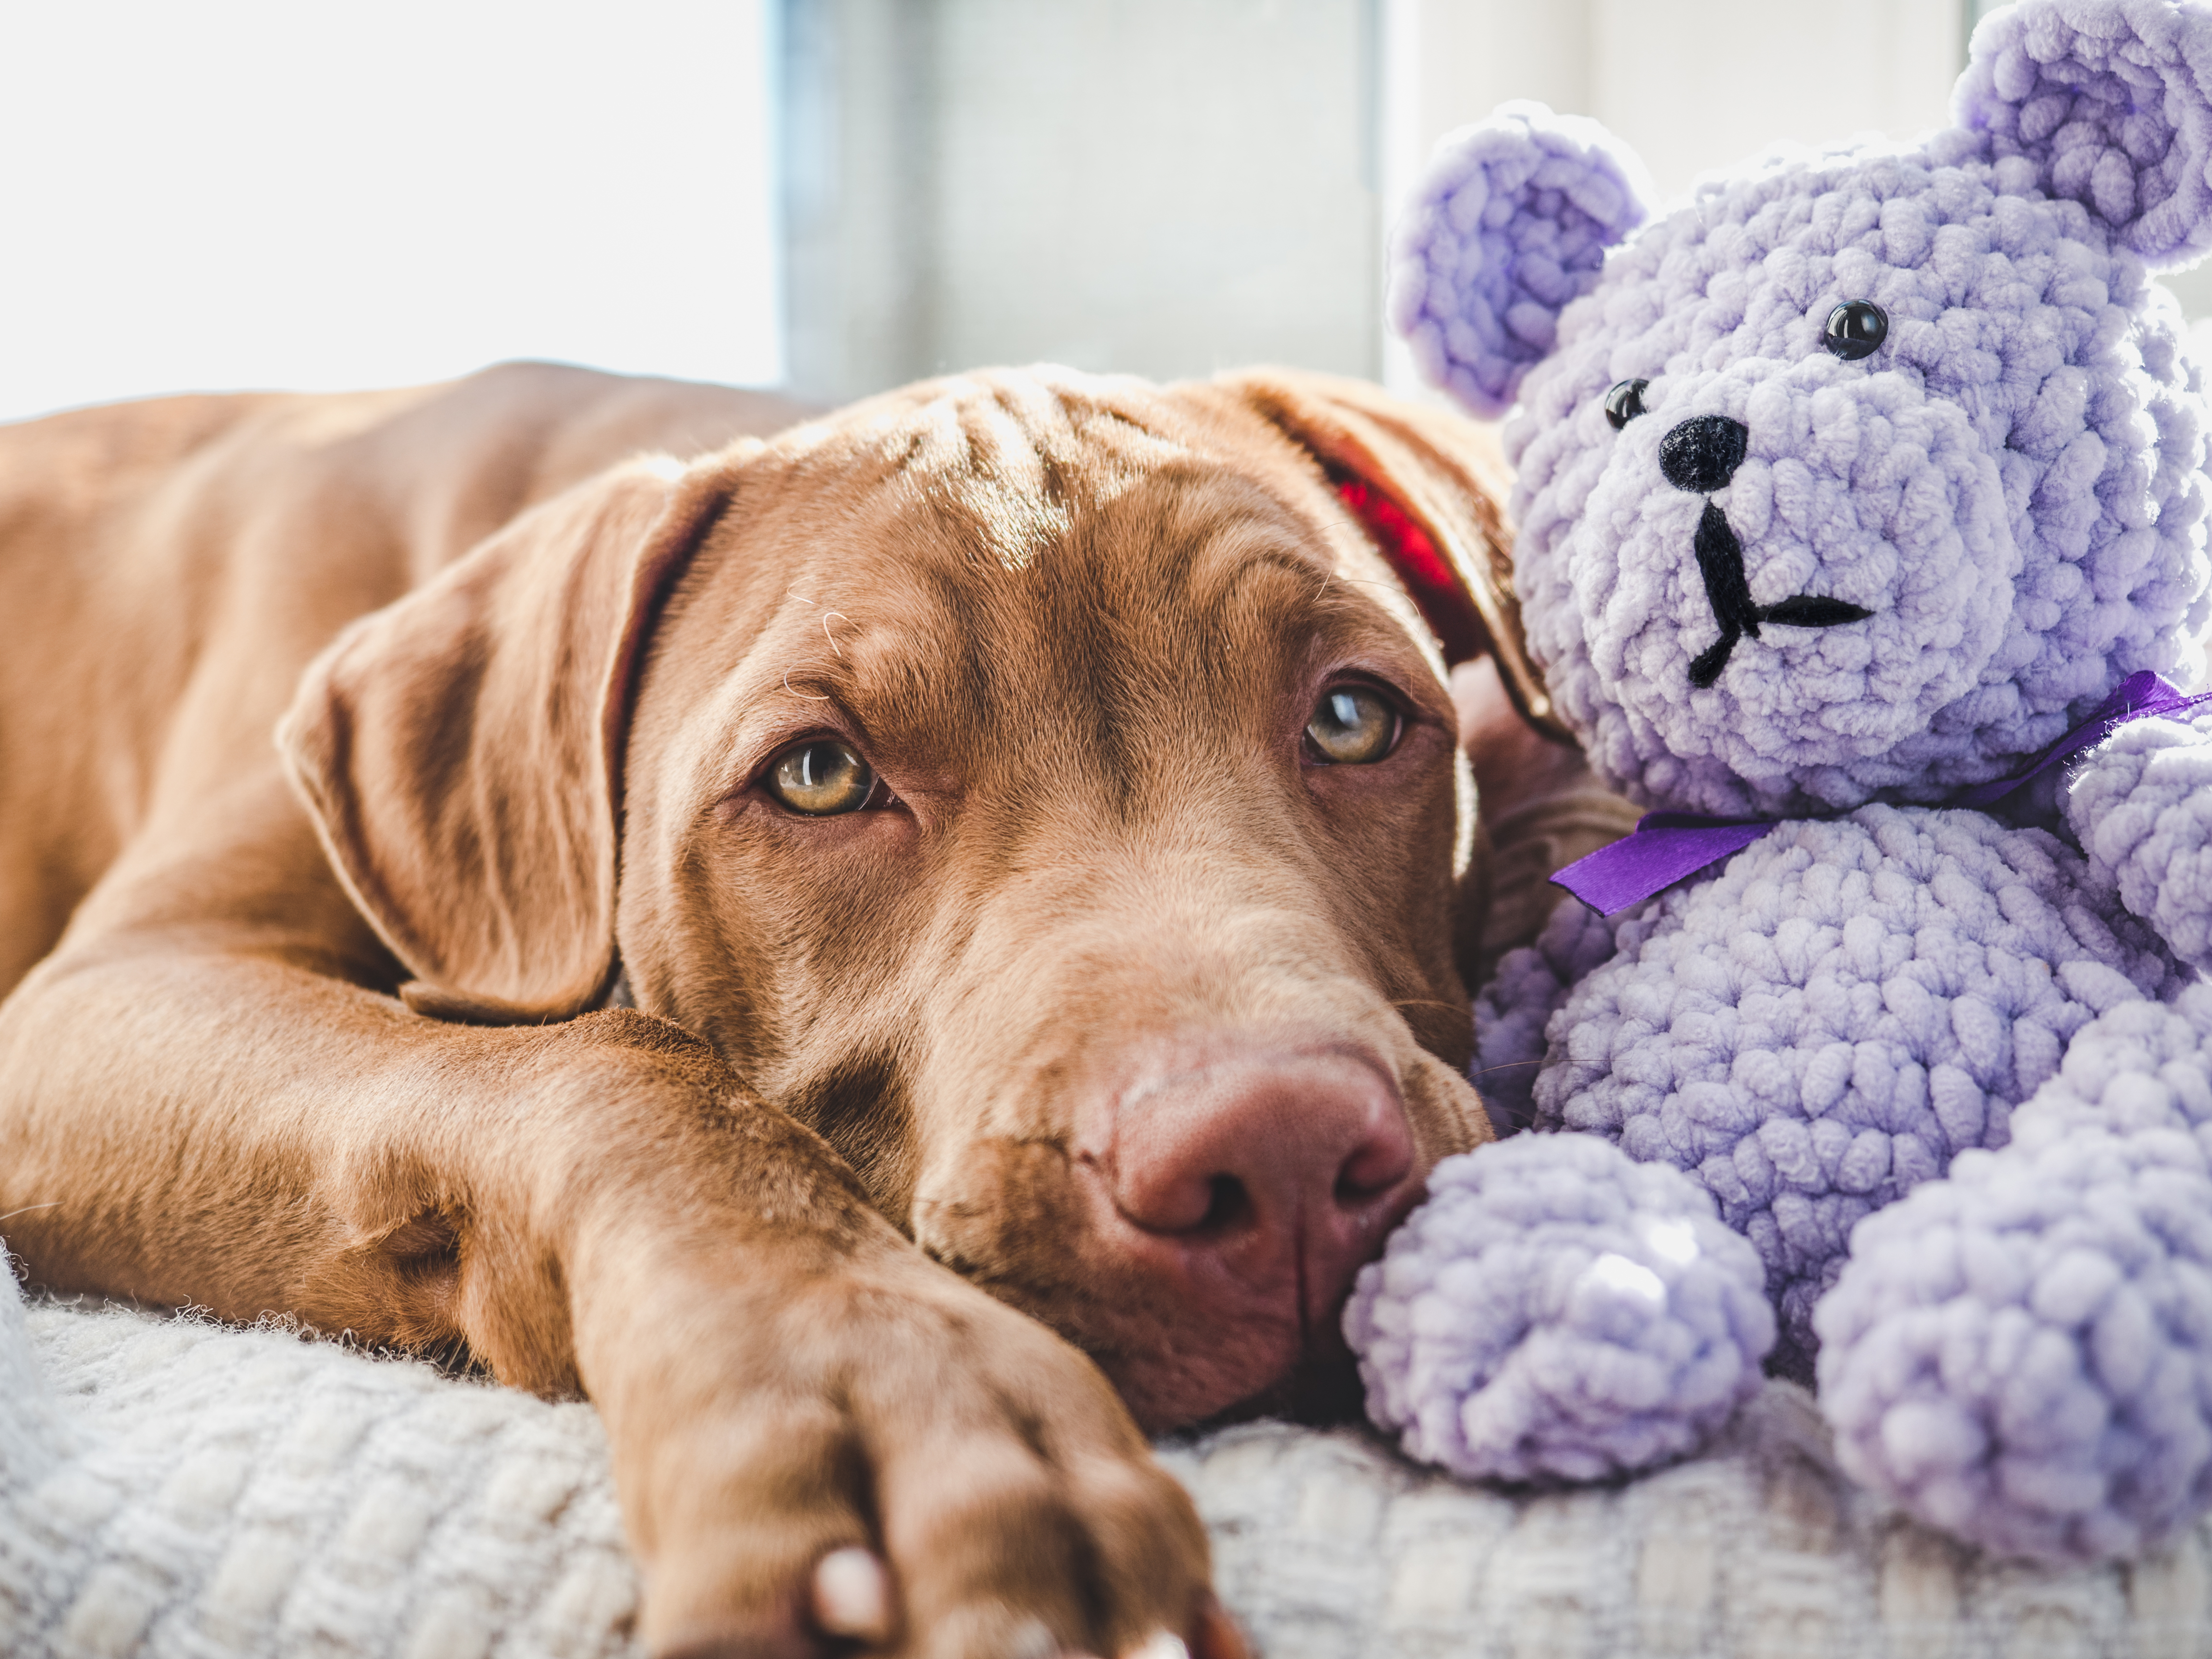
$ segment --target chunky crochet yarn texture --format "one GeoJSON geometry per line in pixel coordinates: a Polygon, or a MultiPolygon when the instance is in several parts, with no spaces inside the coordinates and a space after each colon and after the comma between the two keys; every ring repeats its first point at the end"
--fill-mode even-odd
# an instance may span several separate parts
{"type": "Polygon", "coordinates": [[[1359,1277],[1345,1322],[1376,1385],[1372,1411],[1412,1454],[1471,1477],[1595,1479],[1693,1451],[1759,1387],[1758,1363],[1775,1338],[1759,1261],[1744,1239],[1722,1224],[1707,1194],[1664,1164],[1636,1163],[1601,1140],[1578,1137],[1554,1145],[1516,1139],[1443,1161],[1431,1175],[1429,1201],[1359,1277]]]}
{"type": "MultiPolygon", "coordinates": [[[[2121,686],[2199,686],[2207,617],[2208,404],[2171,300],[2150,276],[2212,250],[2212,12],[2172,0],[2021,0],[1977,29],[1949,127],[1917,143],[1778,152],[1706,180],[1670,212],[1604,206],[1633,166],[1605,135],[1521,105],[1445,141],[1399,242],[1393,308],[1432,377],[1481,413],[1519,399],[1504,438],[1517,468],[1516,578],[1532,653],[1601,781],[1650,807],[1773,823],[1726,860],[1607,918],[1571,903],[1478,995],[1476,1078],[1502,1127],[1586,1131],[1692,1182],[1755,1250],[1780,1329],[1772,1366],[1819,1382],[1844,1466],[1932,1524],[1990,1547],[2053,1560],[2137,1554],[2212,1506],[2212,1143],[2197,1139],[2212,1100],[2212,723],[2174,693],[1995,804],[1998,787],[2092,731],[2121,686]]],[[[1704,1391],[1607,1410],[1531,1394],[1510,1421],[1483,1402],[1487,1379],[1579,1333],[1569,1313],[1530,1303],[1474,1366],[1443,1364],[1446,1286],[1472,1261],[1508,1259],[1501,1206],[1480,1228],[1416,1214],[1406,1260],[1353,1314],[1376,1414],[1419,1454],[1498,1472],[1536,1443],[1552,1475],[1649,1462],[1706,1433],[1704,1391]]],[[[1585,1167],[1573,1134],[1531,1135],[1516,1169],[1527,1188],[1585,1167]]],[[[1585,1255],[1643,1224],[1631,1212],[1573,1224],[1565,1213],[1526,1218],[1526,1233],[1591,1229],[1585,1255]]]]}
{"type": "Polygon", "coordinates": [[[1595,284],[1607,250],[1647,218],[1650,183],[1640,161],[1593,120],[1557,117],[1539,103],[1507,104],[1489,121],[1463,131],[1432,163],[1421,198],[1394,235],[1391,284],[1387,301],[1391,325],[1406,339],[1426,379],[1449,389],[1470,410],[1490,417],[1505,412],[1522,374],[1553,349],[1559,313],[1595,284]]]}
{"type": "Polygon", "coordinates": [[[1605,1133],[1636,1157],[1690,1169],[1759,1249],[1790,1340],[1784,1364],[1799,1373],[1809,1368],[1812,1307],[1834,1279],[1856,1222],[1942,1172],[1960,1151],[2003,1142],[2013,1109],[2052,1075],[2074,1035],[2105,1008],[2168,991],[2176,976],[2156,939],[2133,916],[2104,915],[2081,860],[2044,830],[2009,828],[1985,814],[1872,806],[1841,820],[1791,822],[1755,843],[1714,878],[1672,891],[1640,916],[1629,948],[1575,988],[1561,1020],[1565,1036],[1534,1085],[1540,1122],[1605,1133]]]}
{"type": "MultiPolygon", "coordinates": [[[[1514,356],[1483,343],[1538,339],[1534,295],[1556,292],[1552,348],[1526,374],[1505,442],[1517,469],[1518,572],[1532,648],[1598,769],[1633,799],[1723,814],[1802,812],[1884,798],[1936,801],[1955,786],[2004,776],[2137,668],[2191,684],[2200,676],[2203,407],[2178,353],[2177,318],[2116,228],[2043,187],[2071,167],[2078,130],[2037,80],[2012,129],[2040,135],[2041,167],[2016,138],[1962,125],[1915,148],[1773,155],[1740,174],[1708,178],[1687,207],[1656,221],[1591,271],[1554,283],[1559,236],[1588,261],[1594,216],[1564,202],[1565,231],[1529,240],[1529,277],[1516,284],[1498,240],[1546,204],[1539,165],[1505,216],[1496,150],[1515,141],[1547,158],[1527,105],[1446,140],[1398,241],[1393,315],[1418,317],[1413,339],[1443,353],[1440,385],[1493,380],[1514,356]],[[1764,627],[1735,672],[1701,689],[1678,668],[1716,641],[1715,605],[1692,550],[1705,511],[1722,494],[1753,601],[1768,608],[1805,594],[1871,609],[1863,627],[1764,627]],[[1729,477],[1689,489],[1666,477],[1660,449],[1689,422],[1716,417],[1742,428],[1746,450],[1729,477]],[[1882,349],[1863,360],[1823,349],[1832,310],[1857,300],[1877,304],[1888,323],[1882,349]],[[1644,414],[1616,431],[1605,407],[1608,388],[1642,379],[1644,414]]],[[[2107,37],[2138,23],[2174,54],[2202,21],[2166,3],[2011,7],[1978,33],[1960,113],[1981,120],[2022,45],[2121,55],[2107,37]],[[2098,30],[2052,34],[2073,14],[2098,30]]],[[[2140,114],[2123,125],[2156,159],[2143,187],[2186,151],[2203,191],[2201,93],[2190,80],[2172,131],[2140,114]]],[[[1580,121],[1560,124],[1609,188],[1620,171],[1580,121]]]]}
{"type": "Polygon", "coordinates": [[[2131,1000],[2082,1031],[2057,1077],[2019,1113],[2004,1152],[1962,1153],[1946,1182],[1930,1182],[1862,1227],[1840,1285],[1819,1309],[1820,1388],[1844,1468],[1873,1485],[1901,1493],[1927,1519],[2009,1553],[2052,1558],[2134,1554],[2212,1508],[2212,1437],[2203,1379],[2212,1316],[2212,985],[2196,983],[2170,1007],[2131,1000]]]}

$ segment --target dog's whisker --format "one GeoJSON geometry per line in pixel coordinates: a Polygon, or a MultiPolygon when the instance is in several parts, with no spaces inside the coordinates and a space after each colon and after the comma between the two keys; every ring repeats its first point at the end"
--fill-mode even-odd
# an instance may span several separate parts
{"type": "Polygon", "coordinates": [[[799,692],[789,685],[788,672],[787,668],[783,674],[783,685],[787,692],[793,696],[808,700],[819,701],[830,701],[833,699],[825,695],[809,694],[799,692]]]}
{"type": "Polygon", "coordinates": [[[1499,1071],[1539,1066],[1544,1063],[1541,1060],[1531,1060],[1523,1061],[1503,1062],[1486,1067],[1469,1074],[1473,1077],[1483,1077],[1499,1071]]]}
{"type": "Polygon", "coordinates": [[[849,622],[849,618],[845,617],[844,613],[832,610],[824,611],[822,619],[823,629],[836,654],[842,659],[842,651],[838,647],[830,627],[830,617],[835,617],[849,622]]]}
{"type": "Polygon", "coordinates": [[[60,1206],[61,1200],[24,1206],[0,1215],[0,1223],[3,1223],[22,1214],[43,1209],[60,1206]]]}
{"type": "Polygon", "coordinates": [[[1383,589],[1386,593],[1397,594],[1402,593],[1402,590],[1397,583],[1383,579],[1354,577],[1334,569],[1324,570],[1320,594],[1325,596],[1330,585],[1337,581],[1375,586],[1383,589]]]}
{"type": "Polygon", "coordinates": [[[1393,1000],[1389,1006],[1398,1009],[1435,1008],[1455,1013],[1461,1012],[1459,1006],[1450,1002],[1434,999],[1404,999],[1393,1000]]]}

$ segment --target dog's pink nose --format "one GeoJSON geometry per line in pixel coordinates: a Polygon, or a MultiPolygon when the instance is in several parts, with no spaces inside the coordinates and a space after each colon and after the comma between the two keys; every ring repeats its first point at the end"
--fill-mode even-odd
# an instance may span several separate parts
{"type": "Polygon", "coordinates": [[[1304,1321],[1322,1319],[1405,1204],[1416,1153],[1398,1091],[1376,1066],[1350,1055],[1326,1053],[1231,1060],[1141,1083],[1117,1102],[1106,1180],[1115,1208],[1146,1238],[1126,1241],[1131,1254],[1212,1258],[1188,1267],[1223,1266],[1243,1287],[1265,1297],[1291,1291],[1304,1321]]]}

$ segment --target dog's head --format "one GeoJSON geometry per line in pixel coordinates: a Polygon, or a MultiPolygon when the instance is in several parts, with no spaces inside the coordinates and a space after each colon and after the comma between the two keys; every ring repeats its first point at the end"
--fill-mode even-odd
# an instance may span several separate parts
{"type": "Polygon", "coordinates": [[[417,1011],[501,1021],[566,1018],[603,1000],[618,960],[638,1006],[705,1037],[758,1093],[820,1133],[925,1249],[1063,1331],[1097,1358],[1153,1427],[1290,1397],[1336,1355],[1341,1298],[1439,1158],[1488,1136],[1465,1066],[1470,1032],[1454,947],[1468,890],[1473,804],[1436,633],[1461,653],[1492,646],[1532,708],[1502,582],[1494,475],[1475,429],[1345,385],[1272,374],[1169,388],[1036,371],[934,381],[689,465],[623,467],[535,509],[418,592],[343,635],[308,677],[283,738],[336,866],[408,970],[417,1011]],[[1414,585],[1455,564],[1425,623],[1389,551],[1414,585]]]}

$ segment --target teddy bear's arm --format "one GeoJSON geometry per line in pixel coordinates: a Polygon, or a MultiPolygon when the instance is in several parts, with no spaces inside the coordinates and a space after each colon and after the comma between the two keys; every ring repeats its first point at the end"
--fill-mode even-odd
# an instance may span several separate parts
{"type": "Polygon", "coordinates": [[[1549,1021],[1582,978],[1615,955],[1616,931],[1609,920],[1547,884],[1546,890],[1559,897],[1535,943],[1508,952],[1477,994],[1474,1012],[1476,1052],[1470,1076],[1500,1134],[1528,1127],[1534,1120],[1533,1086],[1547,1053],[1549,1021]]]}
{"type": "Polygon", "coordinates": [[[2061,793],[2067,819],[2089,860],[2093,878],[2116,894],[2123,906],[2155,928],[2179,959],[2203,970],[2212,969],[2212,709],[2185,720],[2149,717],[2129,721],[2093,750],[2069,775],[2061,793]]]}

